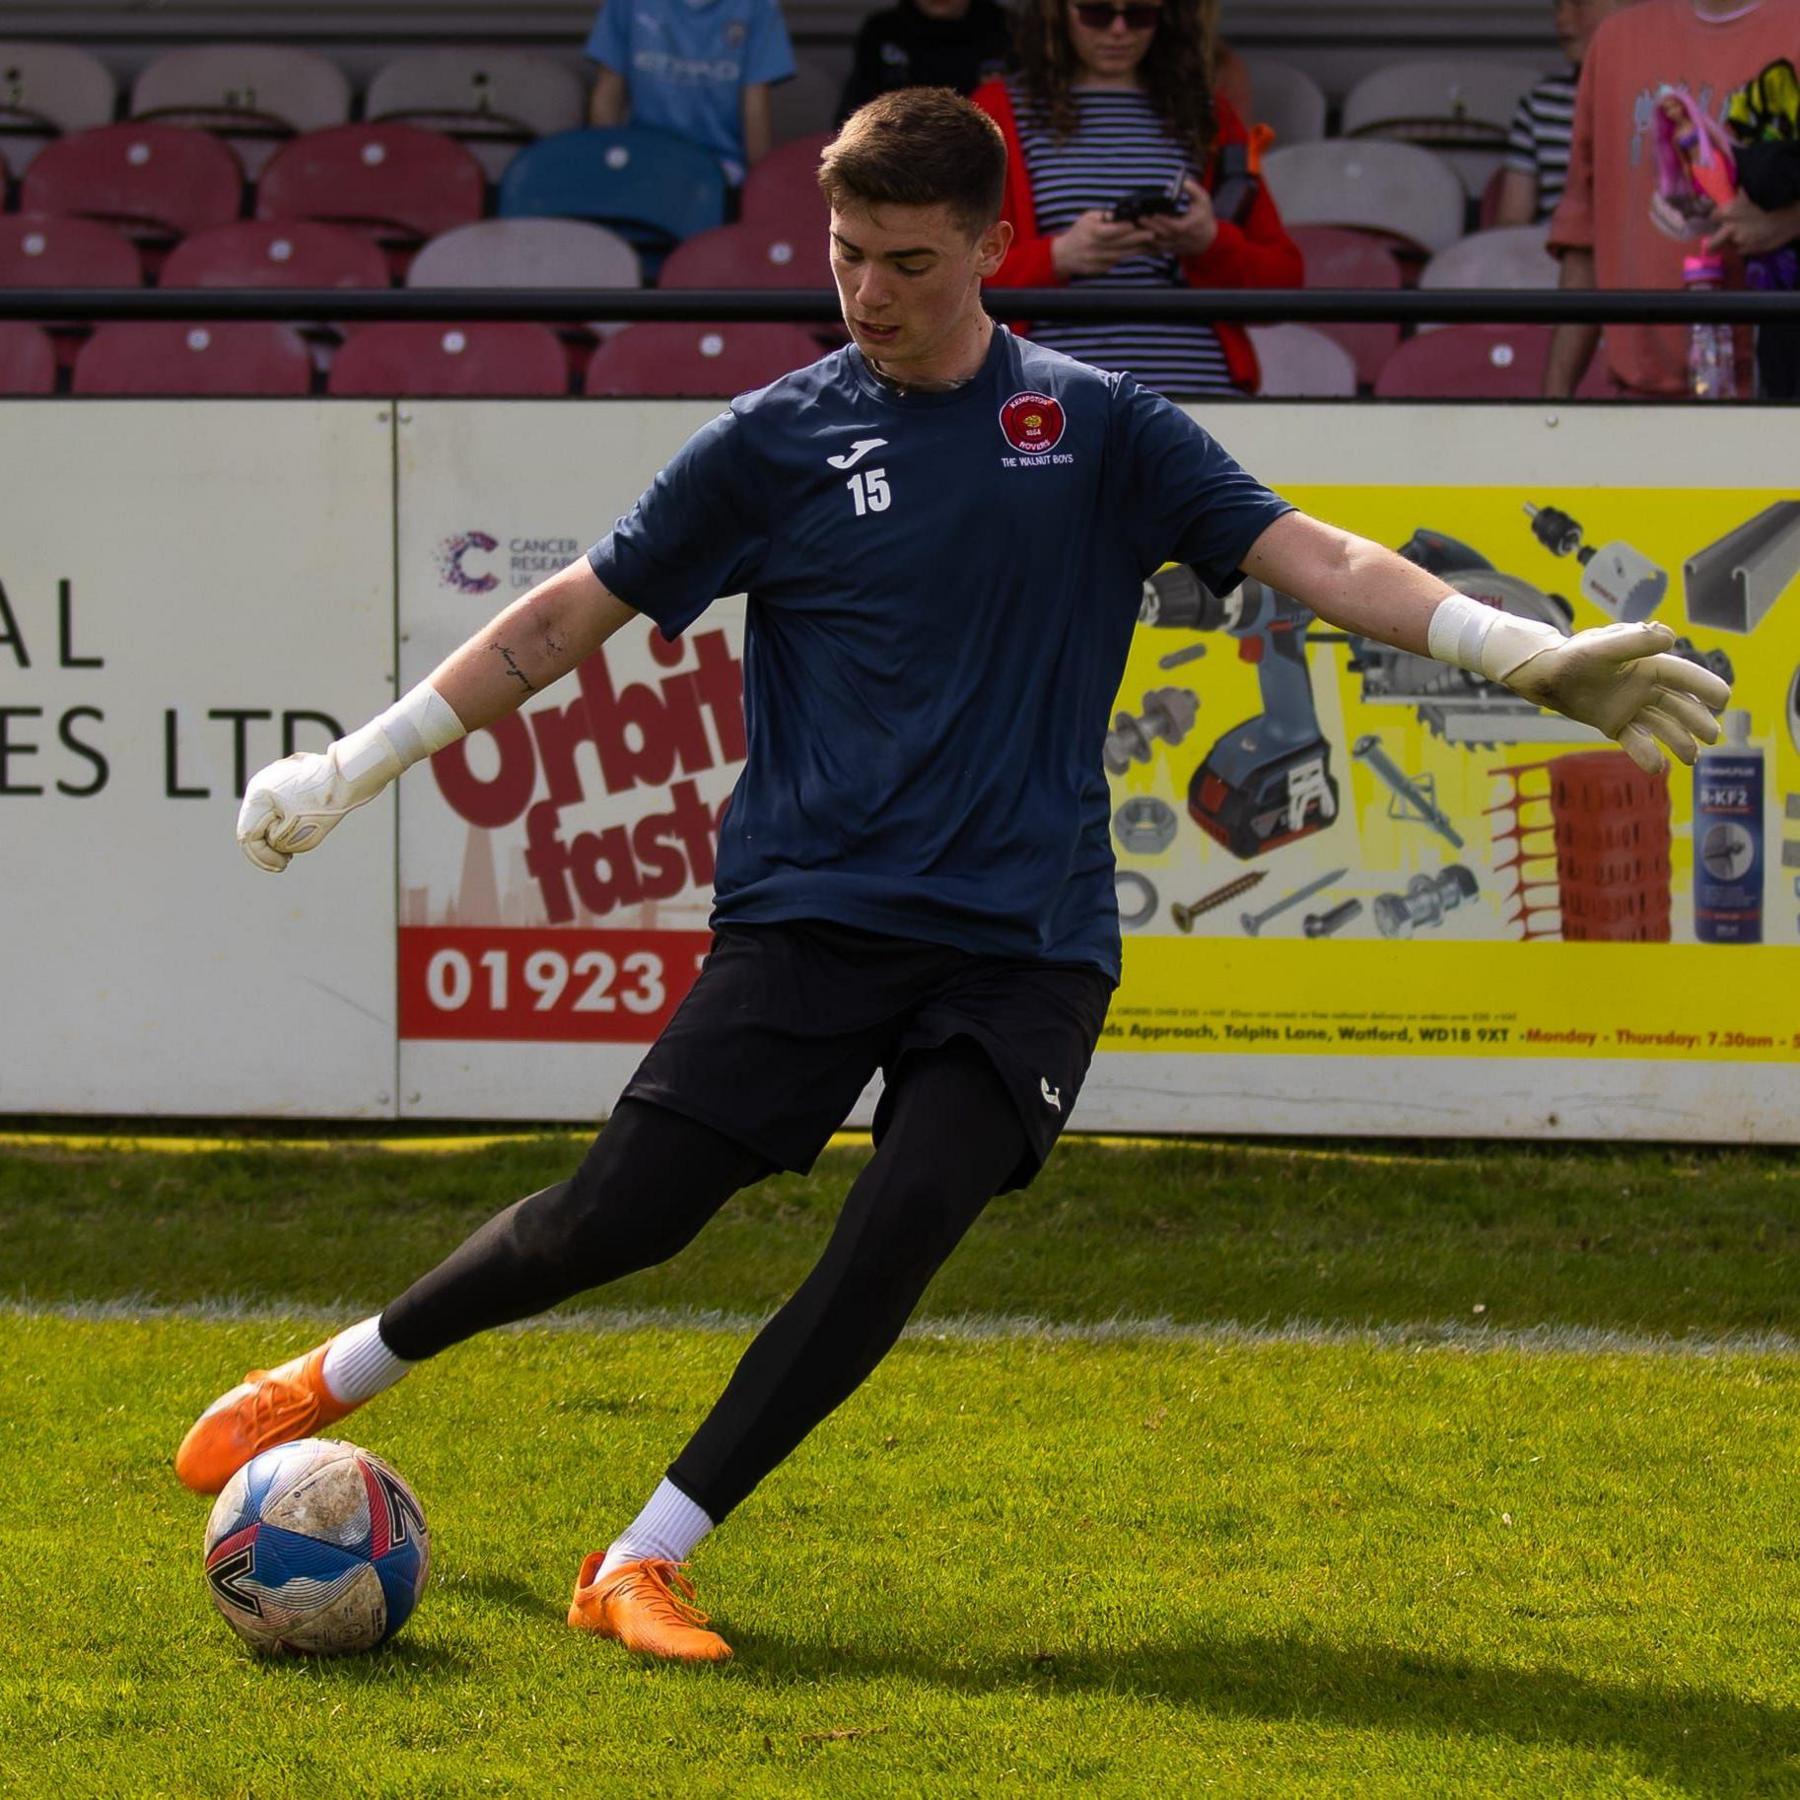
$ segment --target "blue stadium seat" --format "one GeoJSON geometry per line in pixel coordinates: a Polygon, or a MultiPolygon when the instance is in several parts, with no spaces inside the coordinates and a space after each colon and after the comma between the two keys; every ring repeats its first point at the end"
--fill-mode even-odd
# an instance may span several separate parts
{"type": "Polygon", "coordinates": [[[713,154],[671,134],[640,128],[589,128],[556,134],[524,148],[508,167],[499,187],[498,212],[502,217],[555,216],[596,220],[617,230],[653,263],[676,242],[724,223],[727,184],[713,154]]]}

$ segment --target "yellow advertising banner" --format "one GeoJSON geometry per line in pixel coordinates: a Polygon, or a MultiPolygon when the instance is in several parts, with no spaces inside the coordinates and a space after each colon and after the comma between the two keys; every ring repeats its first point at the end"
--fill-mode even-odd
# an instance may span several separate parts
{"type": "Polygon", "coordinates": [[[1800,941],[1800,496],[1779,489],[1539,485],[1280,485],[1297,506],[1404,553],[1478,599],[1571,629],[1652,618],[1676,633],[1676,648],[1734,683],[1727,737],[1697,761],[1648,778],[1608,741],[1461,671],[1341,633],[1256,582],[1219,597],[1178,567],[1151,581],[1107,750],[1126,963],[1102,1047],[1114,1051],[1773,1061],[1800,1060],[1800,997],[1777,958],[1800,941]]]}

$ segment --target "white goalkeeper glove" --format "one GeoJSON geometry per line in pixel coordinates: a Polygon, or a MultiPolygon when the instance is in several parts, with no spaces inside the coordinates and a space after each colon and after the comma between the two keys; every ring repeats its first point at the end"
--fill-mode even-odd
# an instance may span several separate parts
{"type": "Polygon", "coordinates": [[[1686,765],[1694,762],[1699,744],[1719,741],[1718,713],[1730,698],[1730,685],[1706,669],[1670,652],[1675,633],[1661,623],[1618,624],[1584,630],[1567,637],[1548,624],[1519,618],[1458,593],[1439,603],[1430,620],[1428,638],[1431,656],[1502,684],[1525,699],[1593,727],[1616,741],[1647,774],[1665,768],[1664,747],[1686,765]]]}
{"type": "Polygon", "coordinates": [[[296,753],[265,767],[250,780],[239,812],[236,837],[247,858],[261,870],[280,874],[295,854],[315,848],[347,813],[371,800],[408,767],[465,735],[465,727],[447,702],[427,683],[420,684],[369,724],[332,743],[324,753],[296,753]]]}

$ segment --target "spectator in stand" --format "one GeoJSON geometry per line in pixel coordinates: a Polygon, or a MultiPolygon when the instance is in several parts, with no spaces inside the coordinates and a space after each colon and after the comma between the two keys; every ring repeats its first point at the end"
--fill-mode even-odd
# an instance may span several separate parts
{"type": "Polygon", "coordinates": [[[1555,0],[1553,11],[1555,35],[1570,66],[1567,72],[1544,77],[1521,98],[1511,124],[1507,154],[1494,223],[1499,226],[1519,226],[1549,219],[1564,191],[1579,72],[1587,47],[1600,23],[1627,0],[1555,0]]]}
{"type": "Polygon", "coordinates": [[[881,94],[912,86],[946,86],[965,96],[986,81],[1002,74],[1010,59],[1011,32],[1007,16],[995,0],[901,0],[898,4],[867,16],[857,34],[852,68],[838,106],[837,121],[840,126],[850,114],[881,94]]]}
{"type": "Polygon", "coordinates": [[[679,135],[714,152],[734,186],[771,146],[770,87],[796,73],[793,52],[777,0],[610,0],[601,9],[586,44],[585,54],[600,67],[588,110],[592,126],[614,126],[629,122],[679,135]]]}
{"type": "MultiPolygon", "coordinates": [[[[1247,132],[1235,109],[1211,90],[1214,0],[1022,0],[1015,20],[1021,73],[978,89],[972,99],[1002,127],[1009,153],[1003,213],[1016,235],[993,286],[1293,287],[1302,281],[1302,261],[1261,181],[1246,167],[1247,132]]],[[[1240,328],[1195,324],[1045,326],[1031,333],[1040,341],[1100,368],[1127,371],[1169,397],[1255,391],[1259,378],[1253,347],[1240,328]]]]}
{"type": "MultiPolygon", "coordinates": [[[[1580,78],[1565,192],[1550,224],[1548,245],[1561,261],[1560,287],[1567,290],[1606,288],[1682,289],[1682,260],[1702,246],[1668,237],[1652,224],[1650,206],[1657,178],[1653,139],[1654,97],[1661,85],[1684,86],[1717,116],[1732,94],[1800,44],[1800,0],[1639,0],[1603,22],[1592,39],[1580,78]]],[[[1687,393],[1688,326],[1606,326],[1604,352],[1614,389],[1622,396],[1680,396],[1687,393]]],[[[1558,325],[1546,368],[1545,395],[1557,399],[1574,393],[1602,336],[1598,325],[1558,325]]],[[[1725,248],[1747,255],[1778,247],[1793,230],[1784,216],[1761,212],[1740,195],[1721,218],[1725,248]]],[[[1744,332],[1739,367],[1749,369],[1749,334],[1744,332]]]]}

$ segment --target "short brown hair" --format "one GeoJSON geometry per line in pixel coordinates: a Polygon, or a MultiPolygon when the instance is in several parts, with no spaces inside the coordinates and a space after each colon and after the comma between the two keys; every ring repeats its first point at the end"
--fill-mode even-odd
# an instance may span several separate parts
{"type": "Polygon", "coordinates": [[[1007,155],[1004,137],[994,119],[946,86],[903,89],[880,96],[855,112],[822,154],[818,180],[829,205],[841,211],[849,205],[948,205],[964,226],[977,235],[993,224],[1001,214],[1007,155]]]}

